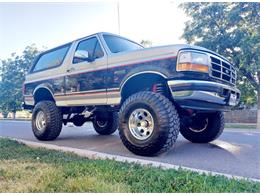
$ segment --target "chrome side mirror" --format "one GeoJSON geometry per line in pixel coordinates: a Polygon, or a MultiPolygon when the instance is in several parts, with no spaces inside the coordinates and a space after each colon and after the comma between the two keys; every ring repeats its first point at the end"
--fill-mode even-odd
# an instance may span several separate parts
{"type": "Polygon", "coordinates": [[[89,57],[89,55],[88,51],[81,50],[77,50],[74,55],[75,58],[84,59],[85,57],[85,59],[89,57]]]}
{"type": "Polygon", "coordinates": [[[92,62],[93,61],[89,56],[89,52],[84,50],[77,50],[74,55],[73,63],[74,61],[74,63],[78,63],[84,61],[92,62]]]}

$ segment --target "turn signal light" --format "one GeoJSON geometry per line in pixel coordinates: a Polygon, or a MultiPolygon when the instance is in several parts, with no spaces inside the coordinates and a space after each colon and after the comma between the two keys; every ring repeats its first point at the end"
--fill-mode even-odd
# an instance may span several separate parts
{"type": "Polygon", "coordinates": [[[177,71],[192,71],[201,72],[208,73],[209,71],[209,66],[207,65],[198,64],[186,63],[181,63],[177,65],[177,71]]]}

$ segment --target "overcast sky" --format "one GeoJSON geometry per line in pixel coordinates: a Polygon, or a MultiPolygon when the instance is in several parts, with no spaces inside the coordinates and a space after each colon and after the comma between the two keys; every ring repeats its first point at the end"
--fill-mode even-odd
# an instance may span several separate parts
{"type": "MultiPolygon", "coordinates": [[[[25,3],[0,3],[0,59],[4,59],[8,57],[14,52],[20,54],[25,47],[34,43],[40,48],[44,46],[51,48],[78,38],[83,37],[98,32],[109,32],[119,34],[118,21],[118,1],[87,1],[89,2],[72,3],[74,2],[62,3],[33,3],[29,2],[25,3]]],[[[133,40],[139,42],[142,40],[152,40],[153,46],[178,43],[185,43],[185,41],[180,39],[184,27],[184,23],[187,19],[183,11],[178,7],[180,1],[161,0],[155,1],[145,1],[121,0],[119,3],[120,25],[120,34],[133,40]]]]}

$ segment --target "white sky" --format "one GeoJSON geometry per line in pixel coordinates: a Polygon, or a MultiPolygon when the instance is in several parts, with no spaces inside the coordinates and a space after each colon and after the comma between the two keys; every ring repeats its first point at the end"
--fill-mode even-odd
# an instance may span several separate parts
{"type": "MultiPolygon", "coordinates": [[[[51,48],[78,38],[101,31],[114,33],[118,34],[118,16],[117,7],[118,1],[91,1],[75,3],[74,2],[60,3],[34,3],[30,2],[22,3],[0,3],[0,59],[4,59],[10,56],[14,52],[20,54],[25,47],[34,43],[40,48],[44,46],[51,48]]],[[[139,42],[144,39],[152,41],[153,46],[168,44],[185,43],[185,41],[180,39],[184,26],[184,22],[188,19],[181,8],[177,8],[181,1],[159,0],[141,0],[137,1],[133,0],[119,0],[120,20],[120,34],[133,40],[139,42]]]]}

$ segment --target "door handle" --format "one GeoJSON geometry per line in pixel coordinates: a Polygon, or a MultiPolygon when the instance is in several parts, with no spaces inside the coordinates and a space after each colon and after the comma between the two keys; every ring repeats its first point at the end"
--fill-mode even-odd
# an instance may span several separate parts
{"type": "Polygon", "coordinates": [[[71,72],[75,71],[75,68],[71,68],[67,70],[67,72],[71,72]]]}

